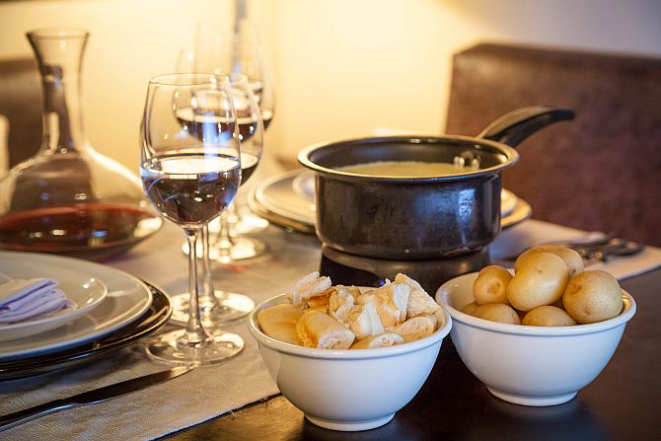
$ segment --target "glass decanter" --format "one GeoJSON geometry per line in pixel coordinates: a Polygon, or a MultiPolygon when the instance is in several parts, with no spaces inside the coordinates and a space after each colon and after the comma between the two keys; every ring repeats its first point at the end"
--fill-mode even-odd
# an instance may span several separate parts
{"type": "Polygon", "coordinates": [[[89,33],[83,30],[69,29],[45,29],[27,32],[27,37],[35,53],[42,81],[44,98],[43,135],[41,148],[35,156],[15,166],[0,183],[0,249],[59,253],[98,257],[126,249],[160,228],[162,221],[145,199],[140,180],[119,163],[95,151],[87,141],[83,129],[80,93],[80,76],[82,59],[89,33]]]}

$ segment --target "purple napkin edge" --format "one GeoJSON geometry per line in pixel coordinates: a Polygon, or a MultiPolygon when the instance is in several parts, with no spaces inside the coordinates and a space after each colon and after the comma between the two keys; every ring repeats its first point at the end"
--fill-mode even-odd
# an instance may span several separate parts
{"type": "Polygon", "coordinates": [[[44,279],[36,278],[38,279],[28,279],[27,282],[34,281],[30,285],[22,289],[16,293],[6,299],[0,303],[0,308],[4,307],[8,304],[32,293],[41,290],[49,288],[53,288],[59,284],[59,282],[55,280],[42,278],[44,279]]]}
{"type": "Polygon", "coordinates": [[[47,302],[39,305],[38,306],[27,311],[18,311],[7,314],[0,313],[0,324],[5,324],[23,322],[29,319],[32,320],[61,310],[68,307],[77,307],[76,303],[66,298],[49,299],[47,302]]]}

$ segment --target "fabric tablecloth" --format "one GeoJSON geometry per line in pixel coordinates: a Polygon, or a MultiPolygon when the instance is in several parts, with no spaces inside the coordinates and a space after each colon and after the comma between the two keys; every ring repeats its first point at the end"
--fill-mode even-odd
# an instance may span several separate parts
{"type": "MultiPolygon", "coordinates": [[[[246,343],[244,351],[238,356],[221,364],[200,368],[174,380],[100,404],[56,413],[0,433],[0,439],[23,440],[70,440],[116,439],[125,440],[151,439],[188,427],[278,393],[260,357],[255,341],[249,334],[244,320],[225,328],[241,335],[246,343]]],[[[155,364],[146,358],[142,345],[137,344],[119,351],[111,357],[67,370],[25,379],[0,382],[0,413],[5,414],[121,381],[166,369],[163,365],[155,364]]],[[[320,260],[319,244],[315,237],[287,233],[275,227],[270,227],[257,236],[269,246],[270,253],[247,263],[220,267],[216,265],[213,272],[217,288],[249,294],[257,303],[287,290],[301,276],[318,268],[320,260]]],[[[151,281],[172,294],[187,291],[187,261],[180,248],[185,238],[180,229],[168,224],[156,235],[128,252],[105,263],[151,281]]],[[[529,220],[502,233],[491,248],[493,257],[510,255],[536,243],[577,237],[584,232],[533,220],[529,220]]],[[[637,256],[608,263],[608,270],[615,269],[620,278],[647,270],[661,265],[661,251],[651,248],[637,256]]]]}

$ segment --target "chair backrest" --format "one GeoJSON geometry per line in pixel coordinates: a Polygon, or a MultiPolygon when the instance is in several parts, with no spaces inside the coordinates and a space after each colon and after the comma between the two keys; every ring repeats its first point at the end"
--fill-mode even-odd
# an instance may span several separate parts
{"type": "MultiPolygon", "coordinates": [[[[4,116],[8,122],[8,134],[6,142],[8,150],[8,162],[10,167],[34,155],[40,147],[42,138],[42,87],[36,64],[31,58],[0,61],[0,115],[4,116]]],[[[6,152],[0,152],[1,156],[6,152]]]]}
{"type": "Polygon", "coordinates": [[[504,173],[503,185],[532,204],[534,218],[589,230],[615,231],[621,236],[661,246],[661,59],[563,51],[544,48],[518,47],[482,44],[455,55],[446,133],[475,135],[499,116],[517,108],[535,105],[566,107],[576,110],[575,121],[555,125],[539,132],[518,146],[521,157],[519,163],[504,173]]]}

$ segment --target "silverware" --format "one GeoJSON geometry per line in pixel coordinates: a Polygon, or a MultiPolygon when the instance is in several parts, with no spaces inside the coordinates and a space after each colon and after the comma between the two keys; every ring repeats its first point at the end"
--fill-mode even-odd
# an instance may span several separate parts
{"type": "Polygon", "coordinates": [[[629,256],[637,254],[645,249],[645,245],[627,240],[615,238],[602,245],[589,248],[581,248],[576,251],[586,260],[594,259],[599,261],[606,262],[612,257],[622,256],[629,256]]]}
{"type": "Polygon", "coordinates": [[[193,369],[192,367],[174,367],[169,370],[121,382],[63,399],[57,400],[7,415],[0,416],[0,431],[5,430],[48,414],[67,409],[100,403],[127,394],[138,391],[151,386],[162,383],[182,375],[193,369]]]}

